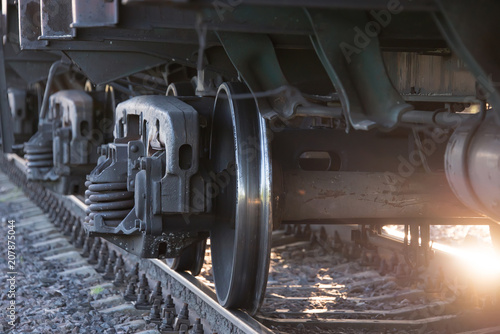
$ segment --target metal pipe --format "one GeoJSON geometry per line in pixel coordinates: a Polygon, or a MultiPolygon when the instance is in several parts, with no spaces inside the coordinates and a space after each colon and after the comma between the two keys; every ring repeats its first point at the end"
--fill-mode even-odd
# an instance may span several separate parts
{"type": "Polygon", "coordinates": [[[343,118],[344,115],[342,107],[327,107],[319,105],[309,104],[311,105],[298,105],[295,109],[294,116],[314,116],[318,117],[339,118],[343,118]]]}
{"type": "Polygon", "coordinates": [[[112,83],[108,83],[108,85],[120,92],[127,94],[130,96],[135,97],[133,96],[138,96],[138,93],[130,89],[119,84],[115,82],[110,82],[112,83]]]}
{"type": "Polygon", "coordinates": [[[467,114],[453,113],[445,111],[431,111],[415,110],[411,110],[406,112],[401,115],[400,121],[404,123],[423,124],[433,125],[441,127],[452,128],[457,128],[460,124],[473,115],[474,114],[467,114]]]}
{"type": "Polygon", "coordinates": [[[50,69],[44,94],[43,99],[42,106],[40,110],[39,122],[41,122],[45,117],[47,112],[49,99],[50,95],[50,91],[52,87],[53,79],[55,75],[55,74],[59,68],[63,63],[62,60],[58,60],[52,64],[50,69]]]}

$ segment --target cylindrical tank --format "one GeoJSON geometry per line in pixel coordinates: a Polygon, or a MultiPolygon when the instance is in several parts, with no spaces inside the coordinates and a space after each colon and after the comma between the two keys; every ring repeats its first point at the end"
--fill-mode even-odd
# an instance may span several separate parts
{"type": "Polygon", "coordinates": [[[481,120],[480,115],[476,115],[464,121],[457,127],[448,144],[445,157],[445,167],[447,178],[453,191],[460,200],[471,208],[488,216],[495,220],[500,221],[500,114],[488,110],[485,120],[481,120]]]}

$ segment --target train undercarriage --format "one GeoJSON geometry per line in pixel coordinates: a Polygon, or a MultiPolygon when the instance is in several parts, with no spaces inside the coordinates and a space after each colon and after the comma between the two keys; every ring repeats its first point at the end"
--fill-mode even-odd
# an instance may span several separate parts
{"type": "Polygon", "coordinates": [[[429,249],[428,227],[433,224],[490,224],[493,237],[499,239],[500,157],[498,149],[500,121],[499,54],[495,44],[500,25],[496,17],[500,4],[494,1],[409,0],[367,1],[323,1],[197,0],[167,1],[113,0],[107,1],[20,0],[4,2],[2,33],[0,92],[2,151],[19,153],[26,160],[30,179],[58,193],[83,196],[88,212],[84,227],[90,235],[103,237],[141,258],[165,258],[172,268],[197,274],[202,266],[206,241],[210,238],[215,285],[219,301],[223,306],[257,312],[267,284],[272,231],[284,224],[359,224],[363,233],[377,232],[385,224],[403,224],[422,248],[429,249]]]}

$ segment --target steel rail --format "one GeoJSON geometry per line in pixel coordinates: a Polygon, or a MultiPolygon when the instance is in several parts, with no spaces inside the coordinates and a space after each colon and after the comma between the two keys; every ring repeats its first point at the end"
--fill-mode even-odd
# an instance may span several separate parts
{"type": "Polygon", "coordinates": [[[218,302],[215,293],[208,287],[202,283],[196,278],[186,273],[179,273],[169,268],[165,262],[157,259],[149,259],[150,262],[172,277],[192,292],[226,319],[230,321],[235,327],[246,333],[257,333],[268,334],[275,333],[243,311],[235,310],[229,310],[222,307],[218,302]]]}
{"type": "MultiPolygon", "coordinates": [[[[244,333],[253,334],[268,334],[275,333],[243,311],[237,310],[227,310],[218,303],[215,292],[195,277],[186,273],[179,273],[169,268],[165,262],[157,259],[147,259],[147,261],[190,291],[220,315],[230,322],[236,328],[244,333]]],[[[80,197],[72,195],[67,196],[57,195],[66,208],[81,218],[85,218],[87,206],[80,197]]],[[[11,161],[22,171],[26,174],[25,160],[14,154],[6,154],[7,159],[11,161]]],[[[110,243],[109,246],[123,254],[129,254],[110,243]]]]}
{"type": "MultiPolygon", "coordinates": [[[[399,328],[430,326],[442,326],[459,320],[456,314],[449,314],[445,312],[434,317],[426,317],[418,320],[376,319],[317,319],[313,321],[309,319],[299,319],[292,314],[290,319],[271,318],[264,314],[254,319],[244,312],[228,310],[219,305],[214,291],[200,280],[186,273],[178,273],[172,270],[163,261],[156,259],[149,259],[140,263],[141,270],[145,271],[156,280],[160,280],[174,286],[174,290],[180,291],[179,286],[190,293],[181,292],[180,294],[190,300],[203,302],[203,308],[207,307],[230,323],[231,332],[242,333],[274,333],[263,324],[279,326],[285,325],[294,326],[301,325],[329,329],[333,329],[338,327],[363,328],[371,324],[378,327],[399,328]]],[[[367,241],[378,248],[380,257],[388,260],[397,253],[400,258],[402,241],[399,237],[383,233],[383,235],[367,235],[367,241]]],[[[443,272],[449,275],[457,271],[461,264],[456,255],[433,247],[433,259],[429,266],[430,272],[434,273],[443,272]]],[[[78,196],[57,196],[64,206],[77,216],[84,218],[86,206],[78,196]]],[[[348,242],[354,236],[352,231],[360,228],[356,225],[331,225],[326,228],[335,231],[339,236],[341,240],[348,242]]],[[[16,167],[26,174],[25,160],[13,154],[6,154],[6,158],[14,163],[16,167]]],[[[380,311],[380,313],[404,313],[412,310],[380,311]]],[[[128,254],[115,246],[111,246],[123,254],[128,254]]],[[[377,313],[377,310],[363,312],[366,314],[377,313]]],[[[334,315],[343,310],[328,312],[334,315]]],[[[139,261],[135,256],[129,255],[135,261],[139,261]]],[[[483,333],[490,333],[487,328],[483,333]]]]}

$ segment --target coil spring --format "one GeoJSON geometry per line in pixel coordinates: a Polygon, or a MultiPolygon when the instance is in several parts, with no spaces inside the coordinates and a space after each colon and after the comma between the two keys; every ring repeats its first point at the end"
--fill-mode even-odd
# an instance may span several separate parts
{"type": "Polygon", "coordinates": [[[52,145],[48,146],[29,145],[25,145],[25,158],[27,161],[26,166],[29,168],[51,168],[53,165],[53,150],[52,145]]]}
{"type": "Polygon", "coordinates": [[[134,193],[127,191],[127,183],[94,183],[88,180],[85,184],[87,188],[85,192],[85,203],[88,205],[87,210],[87,216],[85,221],[93,226],[95,214],[100,214],[108,226],[116,226],[124,219],[134,206],[134,193]]]}

